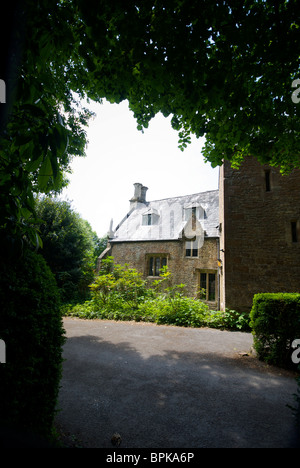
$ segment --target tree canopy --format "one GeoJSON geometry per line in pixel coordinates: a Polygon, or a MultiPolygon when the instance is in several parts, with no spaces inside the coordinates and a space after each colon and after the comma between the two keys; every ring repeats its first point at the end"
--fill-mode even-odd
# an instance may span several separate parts
{"type": "Polygon", "coordinates": [[[12,33],[3,43],[6,47],[5,69],[0,76],[6,82],[7,91],[6,104],[1,104],[0,167],[0,205],[1,227],[13,236],[18,229],[32,237],[33,192],[59,192],[65,183],[65,175],[73,157],[85,155],[86,129],[90,115],[86,109],[80,107],[80,98],[87,97],[98,102],[103,98],[118,103],[127,99],[137,121],[138,129],[143,130],[158,112],[172,117],[172,127],[178,131],[180,148],[184,149],[190,141],[190,135],[205,136],[204,157],[214,166],[220,165],[225,158],[237,165],[245,155],[251,154],[261,162],[280,167],[283,173],[300,166],[299,104],[292,97],[293,85],[299,77],[300,24],[296,0],[234,0],[112,0],[62,0],[37,2],[32,0],[22,0],[11,15],[12,33]]]}
{"type": "Polygon", "coordinates": [[[179,133],[179,142],[183,148],[189,141],[190,132],[198,137],[206,136],[204,155],[214,166],[221,164],[224,158],[238,163],[244,155],[251,154],[263,163],[267,162],[286,170],[299,165],[299,107],[292,100],[292,83],[299,75],[299,17],[295,0],[277,0],[273,1],[257,0],[235,1],[147,0],[138,2],[103,2],[94,2],[93,7],[85,2],[80,1],[81,17],[86,27],[81,47],[84,54],[96,95],[118,102],[124,99],[128,99],[140,129],[147,127],[150,119],[160,110],[165,116],[172,115],[172,125],[179,133]]]}
{"type": "Polygon", "coordinates": [[[97,259],[101,251],[101,246],[104,251],[104,239],[99,239],[97,235],[86,220],[82,219],[80,215],[73,210],[70,202],[57,200],[47,197],[36,200],[36,214],[43,221],[39,228],[40,234],[43,241],[43,247],[40,252],[45,259],[56,279],[63,301],[72,300],[84,298],[88,290],[88,285],[92,282],[97,259]]]}

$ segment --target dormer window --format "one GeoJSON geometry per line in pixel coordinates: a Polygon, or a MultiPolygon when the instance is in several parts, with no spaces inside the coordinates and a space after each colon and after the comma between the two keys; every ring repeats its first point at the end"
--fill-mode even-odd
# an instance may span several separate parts
{"type": "Polygon", "coordinates": [[[205,212],[201,205],[200,205],[191,204],[184,207],[184,219],[185,221],[189,221],[191,218],[196,220],[204,219],[205,217],[205,212]]]}
{"type": "Polygon", "coordinates": [[[144,226],[148,226],[157,225],[159,221],[159,215],[157,211],[153,209],[151,209],[149,210],[143,214],[142,225],[144,226]]]}
{"type": "Polygon", "coordinates": [[[196,218],[197,208],[195,207],[191,207],[189,208],[185,208],[185,220],[188,221],[191,217],[196,218]]]}
{"type": "Polygon", "coordinates": [[[144,224],[149,226],[153,224],[153,219],[151,214],[147,214],[146,216],[145,214],[145,222],[144,224]]]}

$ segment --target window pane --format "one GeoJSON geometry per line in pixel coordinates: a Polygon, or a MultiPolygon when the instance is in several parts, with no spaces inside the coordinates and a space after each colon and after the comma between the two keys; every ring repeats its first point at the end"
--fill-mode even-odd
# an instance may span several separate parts
{"type": "Polygon", "coordinates": [[[295,221],[291,222],[292,241],[293,242],[298,242],[297,224],[297,222],[293,222],[295,221]]]}
{"type": "Polygon", "coordinates": [[[198,255],[198,244],[197,240],[195,241],[193,241],[192,244],[192,255],[193,257],[197,257],[198,255]]]}
{"type": "Polygon", "coordinates": [[[207,277],[206,273],[200,273],[200,298],[202,299],[206,299],[206,281],[207,277]]]}
{"type": "Polygon", "coordinates": [[[161,268],[164,268],[162,267],[167,266],[167,258],[162,258],[161,261],[161,268]]]}
{"type": "Polygon", "coordinates": [[[186,244],[186,256],[190,257],[191,255],[192,257],[193,243],[191,241],[187,241],[186,244]]]}
{"type": "Polygon", "coordinates": [[[159,258],[155,258],[155,276],[159,276],[160,274],[160,258],[158,257],[159,258]]]}
{"type": "Polygon", "coordinates": [[[191,218],[192,214],[192,209],[190,208],[186,208],[185,211],[185,220],[187,221],[191,218]]]}
{"type": "Polygon", "coordinates": [[[215,280],[216,276],[215,274],[209,274],[209,285],[208,290],[209,288],[208,295],[208,300],[213,301],[215,300],[215,290],[216,284],[215,280]]]}
{"type": "Polygon", "coordinates": [[[150,257],[149,262],[149,276],[154,276],[153,273],[153,268],[154,258],[152,257],[150,257]]]}
{"type": "Polygon", "coordinates": [[[270,192],[271,191],[270,176],[270,170],[266,170],[265,173],[265,180],[266,192],[270,192]]]}
{"type": "Polygon", "coordinates": [[[146,215],[148,216],[148,225],[150,226],[152,223],[152,215],[150,214],[146,215]]]}

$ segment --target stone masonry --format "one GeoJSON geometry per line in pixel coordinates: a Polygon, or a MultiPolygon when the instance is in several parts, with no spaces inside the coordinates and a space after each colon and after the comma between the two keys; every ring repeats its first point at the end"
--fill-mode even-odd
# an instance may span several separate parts
{"type": "Polygon", "coordinates": [[[127,263],[130,267],[135,268],[142,274],[145,279],[148,277],[148,259],[152,256],[158,256],[161,254],[167,257],[167,261],[168,267],[172,275],[173,284],[183,284],[187,285],[184,291],[188,296],[197,297],[200,288],[199,275],[199,271],[208,271],[217,272],[218,267],[217,262],[217,239],[207,239],[200,250],[198,258],[187,258],[185,255],[185,243],[182,241],[158,241],[136,242],[114,242],[111,253],[116,264],[123,264],[127,263]]]}
{"type": "Polygon", "coordinates": [[[294,170],[289,176],[282,176],[279,170],[266,165],[261,165],[253,158],[247,157],[239,170],[232,169],[228,162],[223,165],[220,172],[220,255],[222,262],[220,281],[220,304],[222,308],[226,307],[241,310],[251,310],[253,295],[262,292],[299,292],[300,288],[300,170],[294,170]]]}

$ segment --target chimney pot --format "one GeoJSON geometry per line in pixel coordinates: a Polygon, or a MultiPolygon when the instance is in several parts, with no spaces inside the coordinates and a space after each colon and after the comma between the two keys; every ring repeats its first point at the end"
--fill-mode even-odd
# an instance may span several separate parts
{"type": "Polygon", "coordinates": [[[146,195],[148,188],[144,186],[142,186],[141,191],[141,201],[142,203],[146,203],[146,195]]]}
{"type": "Polygon", "coordinates": [[[134,186],[135,189],[134,194],[130,201],[132,208],[134,203],[142,203],[146,204],[146,193],[148,189],[148,188],[144,186],[140,183],[135,183],[134,186]]]}

